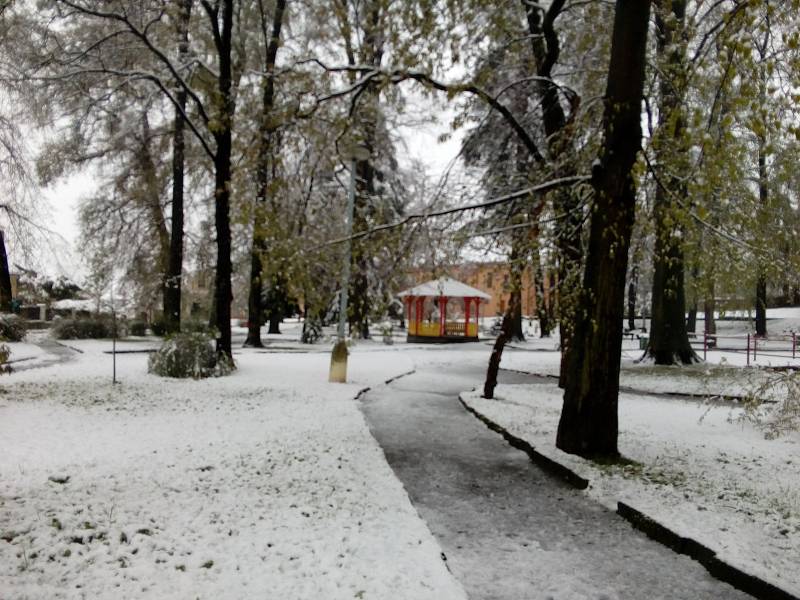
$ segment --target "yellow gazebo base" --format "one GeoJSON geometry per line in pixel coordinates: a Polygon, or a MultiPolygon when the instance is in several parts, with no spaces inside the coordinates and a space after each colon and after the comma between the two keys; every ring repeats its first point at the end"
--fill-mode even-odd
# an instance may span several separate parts
{"type": "Polygon", "coordinates": [[[444,335],[441,335],[441,328],[439,323],[428,322],[418,323],[409,323],[407,342],[431,343],[469,342],[478,340],[478,329],[476,323],[471,323],[467,326],[465,332],[465,323],[452,321],[454,322],[446,322],[444,335]]]}

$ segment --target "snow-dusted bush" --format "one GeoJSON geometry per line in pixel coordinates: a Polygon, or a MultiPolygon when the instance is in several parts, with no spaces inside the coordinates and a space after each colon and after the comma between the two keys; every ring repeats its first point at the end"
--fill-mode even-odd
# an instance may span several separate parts
{"type": "Polygon", "coordinates": [[[150,328],[152,332],[155,336],[163,337],[166,333],[166,322],[163,316],[157,316],[152,320],[150,324],[150,328]]]}
{"type": "Polygon", "coordinates": [[[169,336],[158,350],[150,356],[148,367],[149,372],[165,377],[184,378],[192,378],[196,379],[229,374],[233,369],[233,364],[223,358],[219,360],[213,344],[213,339],[210,335],[200,332],[180,333],[169,336]]]}
{"type": "Polygon", "coordinates": [[[314,344],[322,338],[323,332],[323,325],[321,319],[312,316],[305,319],[303,325],[301,337],[301,342],[305,344],[314,344]]]}
{"type": "Polygon", "coordinates": [[[139,320],[135,320],[130,323],[129,328],[129,334],[136,336],[142,336],[146,335],[147,325],[144,321],[139,320]]]}
{"type": "Polygon", "coordinates": [[[10,356],[11,352],[9,348],[6,344],[0,344],[0,374],[10,373],[12,370],[8,363],[10,356]]]}
{"type": "Polygon", "coordinates": [[[216,336],[217,330],[206,321],[194,318],[182,322],[181,327],[181,331],[185,333],[203,333],[213,338],[216,336]]]}
{"type": "Polygon", "coordinates": [[[23,340],[26,334],[26,328],[24,323],[17,315],[9,314],[2,314],[0,317],[0,339],[4,341],[18,342],[23,340]]]}
{"type": "MultiPolygon", "coordinates": [[[[114,322],[109,317],[89,317],[73,319],[66,318],[57,320],[52,328],[53,336],[59,339],[96,339],[109,338],[114,335],[114,322]]],[[[120,337],[124,332],[121,324],[118,321],[116,325],[117,331],[117,336],[120,337]]]]}

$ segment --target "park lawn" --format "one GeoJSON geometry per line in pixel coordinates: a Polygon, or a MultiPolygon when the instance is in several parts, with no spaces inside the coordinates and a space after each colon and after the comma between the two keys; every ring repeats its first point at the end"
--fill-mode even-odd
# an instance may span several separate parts
{"type": "Polygon", "coordinates": [[[379,353],[362,353],[351,367],[351,385],[327,384],[328,354],[266,354],[255,351],[237,352],[238,371],[230,377],[200,381],[165,380],[146,374],[146,354],[117,356],[118,385],[111,385],[111,356],[105,353],[109,342],[82,342],[76,359],[63,364],[11,374],[0,383],[0,597],[7,598],[351,598],[463,599],[465,593],[444,566],[439,546],[410,503],[367,428],[354,397],[359,390],[411,369],[410,361],[396,354],[388,361],[379,353]]]}

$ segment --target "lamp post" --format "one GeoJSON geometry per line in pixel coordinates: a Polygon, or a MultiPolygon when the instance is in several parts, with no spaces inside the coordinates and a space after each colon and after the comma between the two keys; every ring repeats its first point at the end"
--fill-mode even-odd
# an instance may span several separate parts
{"type": "Polygon", "coordinates": [[[352,248],[352,233],[355,198],[356,176],[356,160],[366,160],[370,155],[368,148],[355,142],[348,150],[350,176],[349,180],[345,227],[346,236],[343,268],[342,273],[337,341],[332,350],[329,378],[329,382],[346,383],[348,352],[346,339],[348,296],[352,248]]]}

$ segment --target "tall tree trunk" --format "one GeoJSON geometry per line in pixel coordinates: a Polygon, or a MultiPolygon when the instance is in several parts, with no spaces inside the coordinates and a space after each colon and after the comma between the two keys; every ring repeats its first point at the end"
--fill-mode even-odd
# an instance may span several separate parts
{"type": "Polygon", "coordinates": [[[698,304],[696,298],[690,306],[687,318],[687,323],[686,325],[687,333],[692,333],[693,335],[696,331],[696,325],[698,309],[698,304]]]}
{"type": "Polygon", "coordinates": [[[4,232],[0,229],[0,312],[9,313],[12,311],[12,286],[5,242],[4,232]]]}
{"type": "MultiPolygon", "coordinates": [[[[273,115],[275,87],[275,68],[286,4],[286,0],[277,0],[273,15],[271,33],[267,31],[267,24],[262,1],[258,1],[261,12],[262,32],[266,41],[265,62],[265,74],[263,86],[257,177],[257,195],[254,208],[251,256],[250,282],[248,300],[248,332],[244,347],[263,347],[260,332],[263,319],[263,267],[262,260],[267,250],[265,226],[267,218],[267,197],[270,180],[270,161],[274,151],[272,138],[275,130],[273,115]]],[[[272,323],[270,319],[270,333],[272,333],[272,323]]]]}
{"type": "Polygon", "coordinates": [[[632,269],[628,287],[628,329],[632,332],[635,328],[635,314],[637,293],[638,281],[638,265],[634,265],[632,269]]]}
{"type": "MultiPolygon", "coordinates": [[[[187,91],[180,85],[176,93],[176,103],[173,132],[172,184],[171,231],[169,252],[163,298],[163,310],[167,334],[180,331],[181,313],[182,278],[184,223],[185,122],[184,118],[187,101],[187,91]]],[[[178,48],[179,62],[182,66],[188,62],[189,50],[188,32],[193,0],[179,0],[180,14],[178,21],[178,48]]]]}
{"type": "Polygon", "coordinates": [[[629,246],[635,214],[636,192],[632,171],[641,143],[641,105],[643,90],[650,2],[641,0],[617,0],[614,24],[603,121],[604,141],[593,174],[592,183],[595,193],[585,271],[569,357],[569,370],[556,443],[561,450],[587,457],[618,458],[618,399],[625,284],[629,246]]]}
{"type": "MultiPolygon", "coordinates": [[[[712,276],[708,284],[707,295],[704,301],[704,331],[707,336],[715,335],[717,331],[715,317],[716,304],[715,299],[715,285],[712,276]]],[[[716,339],[708,339],[708,347],[716,347],[716,339]]]]}
{"type": "Polygon", "coordinates": [[[219,62],[219,73],[217,81],[219,97],[218,119],[213,133],[216,144],[216,150],[214,159],[215,175],[215,229],[217,241],[217,258],[214,295],[215,301],[215,323],[218,333],[216,344],[217,353],[232,363],[231,324],[232,281],[230,211],[230,189],[232,170],[231,158],[232,152],[232,130],[235,107],[232,91],[232,50],[233,0],[221,0],[221,23],[217,20],[218,16],[209,5],[204,4],[215,27],[215,41],[219,62]]]}
{"type": "MultiPolygon", "coordinates": [[[[368,215],[372,209],[371,204],[375,200],[376,190],[375,182],[376,176],[374,164],[377,148],[377,125],[380,114],[380,89],[371,81],[364,87],[363,100],[359,105],[355,127],[367,156],[356,160],[356,190],[354,212],[354,231],[366,230],[369,226],[368,215]]],[[[369,276],[371,265],[366,238],[353,241],[351,258],[352,274],[349,295],[350,303],[348,316],[351,333],[365,339],[369,339],[369,318],[371,307],[369,292],[369,276]]],[[[359,25],[363,41],[359,49],[358,62],[380,68],[384,51],[384,36],[381,30],[381,2],[374,0],[369,0],[363,4],[359,25]]],[[[356,65],[357,58],[350,38],[352,31],[348,18],[348,0],[339,0],[342,17],[341,24],[349,65],[356,65]]],[[[350,73],[350,82],[355,83],[355,73],[350,73]]]]}
{"type": "Polygon", "coordinates": [[[144,196],[144,207],[146,208],[149,221],[150,232],[154,237],[154,243],[157,251],[156,262],[156,270],[160,277],[162,300],[165,295],[168,278],[168,265],[170,253],[170,236],[161,202],[160,189],[156,164],[150,147],[152,136],[148,114],[149,106],[143,106],[140,113],[141,127],[141,138],[138,150],[138,166],[141,173],[144,196]]]}
{"type": "Polygon", "coordinates": [[[549,294],[545,293],[546,286],[545,279],[546,277],[541,265],[541,259],[538,245],[533,254],[535,262],[535,287],[537,311],[537,317],[539,322],[541,338],[550,338],[554,324],[552,309],[552,299],[549,294]]]}
{"type": "Polygon", "coordinates": [[[512,294],[510,301],[502,320],[500,333],[495,342],[488,366],[484,387],[483,397],[489,399],[493,399],[498,377],[499,370],[503,351],[508,342],[512,339],[513,331],[513,322],[514,314],[521,310],[518,304],[520,297],[512,294]]]}
{"type": "Polygon", "coordinates": [[[281,315],[276,312],[271,312],[269,318],[269,325],[268,334],[281,334],[279,326],[282,319],[281,315]]]}
{"type": "Polygon", "coordinates": [[[698,360],[689,342],[686,324],[686,306],[684,272],[683,229],[680,218],[676,218],[681,209],[676,198],[687,202],[687,187],[681,176],[688,161],[688,148],[684,138],[685,121],[683,113],[685,86],[685,51],[682,37],[685,24],[685,0],[658,0],[656,15],[657,51],[663,67],[659,87],[660,97],[657,153],[660,172],[654,207],[655,247],[650,336],[646,354],[659,365],[690,364],[698,360]]]}
{"type": "Polygon", "coordinates": [[[515,341],[525,341],[522,323],[522,299],[523,273],[526,266],[526,254],[524,246],[526,242],[524,234],[517,230],[512,235],[512,246],[509,263],[509,275],[510,293],[509,306],[517,307],[511,315],[510,332],[511,339],[515,341]]]}
{"type": "MultiPolygon", "coordinates": [[[[767,336],[767,321],[766,317],[767,301],[767,280],[765,268],[760,259],[758,259],[758,270],[756,286],[755,317],[755,332],[757,336],[763,337],[767,336]]],[[[764,211],[768,210],[769,193],[767,182],[768,177],[766,159],[766,139],[765,135],[758,135],[758,165],[760,209],[764,211]]]]}
{"type": "MultiPolygon", "coordinates": [[[[551,162],[556,166],[554,176],[567,177],[577,174],[574,158],[571,121],[580,103],[579,96],[571,96],[572,113],[568,119],[560,100],[558,87],[552,80],[552,71],[560,55],[559,37],[553,25],[566,4],[565,0],[554,0],[543,14],[539,4],[527,0],[520,0],[525,12],[532,52],[537,65],[537,74],[541,82],[537,90],[542,109],[542,118],[551,162]]],[[[558,255],[559,309],[558,313],[560,341],[562,352],[559,385],[564,387],[568,373],[567,367],[572,335],[583,254],[581,238],[582,220],[579,199],[571,189],[563,189],[555,192],[552,197],[555,213],[563,217],[556,222],[556,244],[558,255]]]]}

